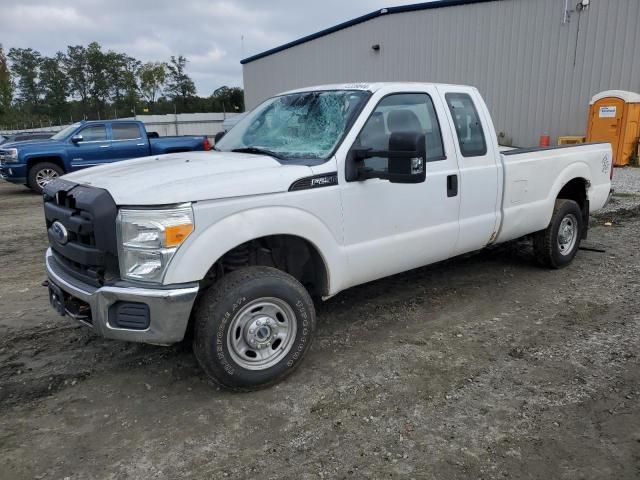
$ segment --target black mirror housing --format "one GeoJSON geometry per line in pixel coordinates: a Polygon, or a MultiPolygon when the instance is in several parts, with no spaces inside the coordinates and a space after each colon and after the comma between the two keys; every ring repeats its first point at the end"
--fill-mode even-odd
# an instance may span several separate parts
{"type": "MultiPolygon", "coordinates": [[[[347,181],[375,178],[385,179],[393,183],[423,183],[426,178],[426,148],[425,135],[418,132],[395,132],[390,135],[389,142],[389,149],[385,151],[376,151],[369,149],[358,149],[352,151],[352,160],[359,163],[367,158],[378,157],[388,158],[388,171],[377,171],[361,165],[356,167],[356,171],[349,175],[349,168],[347,168],[347,181]]],[[[353,162],[347,162],[347,167],[353,162]]]]}
{"type": "Polygon", "coordinates": [[[214,137],[214,145],[216,144],[225,136],[226,132],[227,131],[223,131],[216,133],[214,137]]]}
{"type": "Polygon", "coordinates": [[[389,160],[388,167],[391,183],[421,183],[425,181],[426,177],[426,143],[424,134],[415,132],[397,132],[391,134],[389,141],[389,160]]]}

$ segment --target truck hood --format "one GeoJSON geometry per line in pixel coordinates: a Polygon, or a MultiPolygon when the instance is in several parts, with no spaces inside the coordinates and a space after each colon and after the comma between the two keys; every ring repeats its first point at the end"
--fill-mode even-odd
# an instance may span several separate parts
{"type": "Polygon", "coordinates": [[[50,139],[41,139],[37,140],[26,140],[14,142],[8,142],[0,145],[0,149],[17,148],[20,150],[24,150],[29,149],[33,147],[37,148],[41,146],[51,147],[64,145],[64,142],[59,141],[50,139]]]}
{"type": "Polygon", "coordinates": [[[310,167],[298,165],[284,165],[269,156],[251,154],[209,151],[211,152],[187,152],[147,157],[95,167],[65,175],[64,179],[80,184],[106,189],[118,205],[153,205],[170,204],[281,192],[287,191],[292,183],[301,178],[312,175],[310,167]]]}

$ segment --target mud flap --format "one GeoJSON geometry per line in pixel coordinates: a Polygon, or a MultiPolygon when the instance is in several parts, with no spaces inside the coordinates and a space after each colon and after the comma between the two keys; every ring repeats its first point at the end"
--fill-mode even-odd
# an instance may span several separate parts
{"type": "Polygon", "coordinates": [[[582,208],[582,214],[583,226],[581,235],[581,239],[583,240],[587,239],[588,235],[589,223],[589,214],[590,210],[589,201],[590,200],[586,199],[582,208]]]}

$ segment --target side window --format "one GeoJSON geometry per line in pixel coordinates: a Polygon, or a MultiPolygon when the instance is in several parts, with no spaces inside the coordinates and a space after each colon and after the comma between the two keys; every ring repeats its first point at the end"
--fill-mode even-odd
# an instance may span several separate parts
{"type": "MultiPolygon", "coordinates": [[[[360,132],[355,144],[357,148],[369,148],[373,150],[388,150],[390,133],[401,132],[417,132],[425,134],[427,162],[445,159],[443,144],[440,127],[431,97],[425,93],[400,93],[387,96],[380,101],[360,132]]],[[[378,170],[385,170],[388,159],[379,157],[374,157],[365,160],[365,166],[378,170]]]]}
{"type": "Polygon", "coordinates": [[[462,155],[466,157],[481,156],[487,154],[487,148],[480,118],[471,98],[468,94],[460,93],[447,93],[445,97],[454,122],[460,148],[462,155]]]}
{"type": "Polygon", "coordinates": [[[139,125],[135,124],[112,124],[112,134],[113,140],[128,140],[137,139],[141,138],[139,125]]]}
{"type": "Polygon", "coordinates": [[[79,133],[83,138],[83,142],[94,141],[106,141],[107,139],[106,127],[103,125],[93,125],[82,129],[79,133]]]}

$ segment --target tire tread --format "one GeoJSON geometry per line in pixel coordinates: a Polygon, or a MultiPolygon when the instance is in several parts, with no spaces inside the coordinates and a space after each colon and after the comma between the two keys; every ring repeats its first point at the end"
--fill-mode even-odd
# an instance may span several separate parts
{"type": "MultiPolygon", "coordinates": [[[[297,369],[308,352],[314,335],[311,335],[307,346],[293,366],[281,375],[268,382],[255,386],[247,387],[235,385],[225,381],[227,377],[223,368],[216,362],[209,361],[205,342],[213,337],[209,331],[213,325],[209,320],[214,314],[214,308],[219,302],[228,297],[229,293],[249,282],[257,279],[274,278],[287,283],[290,288],[298,291],[305,299],[308,305],[313,305],[312,299],[304,287],[293,277],[287,273],[272,267],[262,266],[252,266],[237,270],[226,275],[209,289],[198,302],[195,308],[193,350],[199,363],[214,383],[228,390],[239,392],[248,392],[266,388],[280,381],[297,369]]],[[[315,331],[315,314],[312,309],[311,322],[311,332],[315,331]]]]}
{"type": "Polygon", "coordinates": [[[27,185],[29,188],[37,193],[42,193],[42,191],[38,185],[35,179],[36,173],[40,168],[45,167],[53,169],[59,172],[59,176],[64,175],[64,170],[58,165],[54,163],[50,162],[43,161],[36,164],[30,167],[27,173],[27,185]]]}
{"type": "MultiPolygon", "coordinates": [[[[541,265],[548,268],[558,269],[566,266],[569,262],[565,264],[560,264],[554,259],[555,243],[555,224],[560,211],[573,204],[579,211],[579,206],[574,200],[566,199],[557,199],[555,203],[549,226],[545,229],[534,234],[533,240],[534,254],[537,262],[541,265]]],[[[578,247],[580,242],[580,236],[579,235],[577,242],[578,247]]],[[[577,233],[581,236],[581,231],[577,233]]]]}

